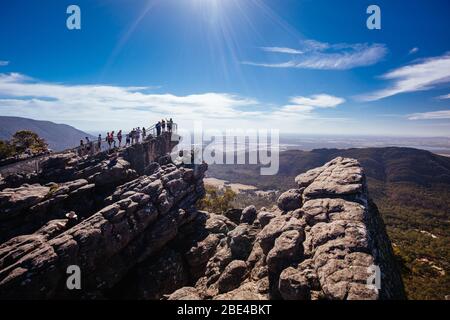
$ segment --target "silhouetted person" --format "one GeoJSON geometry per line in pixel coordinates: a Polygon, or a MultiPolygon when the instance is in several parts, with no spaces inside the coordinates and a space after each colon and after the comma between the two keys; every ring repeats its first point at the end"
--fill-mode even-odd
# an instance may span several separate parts
{"type": "Polygon", "coordinates": [[[119,142],[119,148],[121,147],[122,137],[122,130],[119,130],[118,134],[117,132],[117,138],[119,142]]]}
{"type": "Polygon", "coordinates": [[[161,122],[162,132],[164,132],[165,131],[166,123],[164,119],[162,119],[161,122]]]}
{"type": "Polygon", "coordinates": [[[130,134],[131,138],[131,143],[132,145],[135,144],[136,136],[136,132],[135,128],[133,128],[130,134]]]}
{"type": "Polygon", "coordinates": [[[100,133],[98,136],[97,143],[98,152],[99,151],[101,151],[101,148],[102,138],[100,133]]]}
{"type": "Polygon", "coordinates": [[[114,136],[114,131],[112,131],[110,135],[111,143],[112,144],[113,144],[114,149],[116,146],[116,142],[114,136]]]}
{"type": "Polygon", "coordinates": [[[107,148],[111,149],[111,145],[110,132],[107,132],[105,139],[105,140],[108,144],[109,147],[107,148]]]}
{"type": "Polygon", "coordinates": [[[146,134],[146,130],[144,126],[142,129],[142,140],[145,140],[146,134]]]}
{"type": "Polygon", "coordinates": [[[90,141],[88,137],[85,137],[86,143],[86,149],[87,153],[90,153],[91,149],[91,145],[90,141]]]}
{"type": "Polygon", "coordinates": [[[82,156],[83,156],[85,150],[84,146],[84,142],[81,138],[80,142],[79,151],[79,155],[82,156]]]}
{"type": "Polygon", "coordinates": [[[160,136],[161,132],[161,122],[158,122],[155,126],[157,134],[157,136],[160,136]]]}
{"type": "Polygon", "coordinates": [[[171,133],[172,131],[173,125],[173,121],[171,117],[170,120],[167,121],[167,127],[169,132],[171,133]]]}
{"type": "Polygon", "coordinates": [[[136,130],[136,142],[139,143],[140,139],[141,130],[140,127],[137,127],[136,130]]]}

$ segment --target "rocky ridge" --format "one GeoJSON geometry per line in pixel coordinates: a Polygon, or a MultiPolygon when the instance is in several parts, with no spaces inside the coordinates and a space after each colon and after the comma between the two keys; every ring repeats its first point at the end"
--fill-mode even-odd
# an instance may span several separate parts
{"type": "Polygon", "coordinates": [[[404,299],[403,287],[392,253],[391,245],[376,207],[369,199],[362,169],[355,160],[339,158],[297,177],[298,188],[284,193],[278,200],[278,208],[257,210],[253,206],[240,210],[232,210],[223,215],[196,210],[195,204],[204,194],[203,179],[207,165],[175,165],[166,157],[174,145],[167,138],[162,137],[116,152],[81,158],[73,153],[48,159],[42,173],[13,177],[1,182],[0,207],[1,244],[0,249],[0,299],[72,298],[83,299],[118,298],[137,299],[404,299]],[[82,290],[68,290],[66,286],[67,268],[72,265],[79,265],[82,275],[82,290]],[[375,265],[381,272],[381,289],[366,284],[375,265]]]}
{"type": "MultiPolygon", "coordinates": [[[[245,208],[239,217],[234,210],[228,215],[236,227],[227,233],[217,231],[198,244],[199,248],[218,246],[205,265],[205,272],[192,287],[184,287],[169,295],[167,299],[286,299],[290,300],[321,299],[405,299],[402,282],[383,223],[376,207],[369,199],[363,170],[357,161],[352,159],[337,158],[323,166],[300,175],[296,179],[299,188],[287,191],[279,197],[276,210],[256,209],[252,206],[245,208]],[[377,279],[377,270],[380,279],[378,287],[371,281],[377,279]]],[[[217,218],[210,216],[207,221],[217,218]]]]}

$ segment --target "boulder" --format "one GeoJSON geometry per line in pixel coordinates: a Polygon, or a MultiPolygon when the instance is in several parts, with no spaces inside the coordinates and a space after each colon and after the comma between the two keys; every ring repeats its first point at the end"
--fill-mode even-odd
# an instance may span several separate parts
{"type": "Polygon", "coordinates": [[[276,217],[276,214],[272,212],[264,211],[262,211],[258,213],[257,218],[261,227],[265,227],[272,219],[276,217]]]}
{"type": "Polygon", "coordinates": [[[250,225],[246,224],[241,224],[233,230],[228,233],[229,245],[233,258],[238,259],[245,260],[249,255],[252,249],[254,240],[256,236],[256,232],[250,225]]]}
{"type": "Polygon", "coordinates": [[[275,241],[274,247],[270,250],[267,256],[267,264],[270,272],[276,273],[284,269],[286,266],[295,261],[300,261],[303,257],[303,249],[301,245],[304,239],[304,235],[303,230],[289,230],[282,233],[275,241]]]}
{"type": "Polygon", "coordinates": [[[192,287],[183,287],[179,289],[178,289],[168,296],[168,300],[201,300],[201,298],[196,288],[192,287]]]}
{"type": "Polygon", "coordinates": [[[242,211],[241,219],[240,217],[240,223],[243,223],[252,224],[256,217],[257,213],[256,207],[252,205],[247,207],[242,211]]]}
{"type": "Polygon", "coordinates": [[[228,209],[228,210],[224,212],[224,216],[231,220],[233,223],[238,224],[240,223],[240,221],[242,213],[243,210],[239,209],[228,209]]]}
{"type": "Polygon", "coordinates": [[[219,293],[227,292],[239,287],[246,274],[247,270],[247,266],[245,261],[239,260],[235,260],[230,262],[221,275],[217,281],[217,285],[219,293]]]}
{"type": "Polygon", "coordinates": [[[277,204],[280,209],[280,210],[285,211],[285,212],[294,210],[300,208],[302,205],[302,194],[301,190],[297,189],[292,189],[283,193],[278,199],[277,204]]]}

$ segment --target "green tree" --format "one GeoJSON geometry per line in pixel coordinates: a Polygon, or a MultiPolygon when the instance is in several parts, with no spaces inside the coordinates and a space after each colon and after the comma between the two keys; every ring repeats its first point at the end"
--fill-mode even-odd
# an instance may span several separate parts
{"type": "Polygon", "coordinates": [[[15,149],[8,141],[4,141],[0,140],[0,159],[4,159],[13,156],[15,153],[15,149]]]}
{"type": "Polygon", "coordinates": [[[206,186],[206,194],[204,198],[200,200],[198,207],[203,210],[209,211],[215,213],[223,213],[232,208],[232,201],[236,198],[236,194],[231,188],[227,187],[222,191],[216,188],[206,186]]]}
{"type": "Polygon", "coordinates": [[[11,143],[15,149],[16,153],[22,153],[28,150],[34,153],[39,153],[44,152],[48,150],[48,144],[34,132],[27,130],[22,130],[16,132],[13,136],[11,143]]]}

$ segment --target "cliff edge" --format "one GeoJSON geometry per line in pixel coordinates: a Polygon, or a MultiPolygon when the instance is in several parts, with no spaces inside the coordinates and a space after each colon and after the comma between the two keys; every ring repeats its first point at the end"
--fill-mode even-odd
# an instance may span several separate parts
{"type": "Polygon", "coordinates": [[[321,167],[307,172],[295,178],[299,188],[290,190],[280,196],[276,209],[268,210],[251,206],[241,210],[231,210],[223,215],[196,210],[196,202],[204,196],[203,178],[208,165],[174,165],[166,156],[173,146],[163,139],[134,146],[112,155],[107,153],[85,158],[72,154],[49,159],[42,173],[16,177],[4,182],[0,197],[0,220],[2,227],[2,243],[0,247],[0,299],[7,299],[100,299],[109,298],[144,299],[401,299],[405,297],[402,283],[382,220],[375,205],[370,201],[362,168],[356,160],[337,158],[321,167]],[[81,288],[71,290],[67,285],[70,266],[77,266],[81,272],[81,288]]]}

